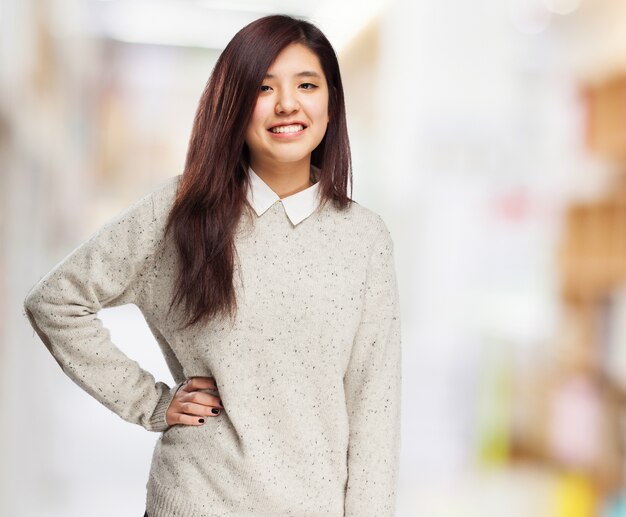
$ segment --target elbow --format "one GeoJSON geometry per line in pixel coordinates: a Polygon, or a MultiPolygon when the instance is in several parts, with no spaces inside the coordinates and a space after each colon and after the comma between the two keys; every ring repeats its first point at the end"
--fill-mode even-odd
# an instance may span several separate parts
{"type": "Polygon", "coordinates": [[[37,313],[39,308],[42,304],[43,298],[41,291],[41,284],[37,284],[33,286],[24,299],[22,304],[24,313],[32,322],[33,318],[33,315],[37,313]]]}
{"type": "Polygon", "coordinates": [[[25,298],[23,302],[23,309],[25,314],[28,315],[32,313],[33,312],[36,305],[36,301],[37,297],[33,291],[32,289],[27,296],[25,298]]]}
{"type": "Polygon", "coordinates": [[[36,312],[39,298],[31,292],[24,300],[23,303],[23,314],[28,318],[31,323],[34,322],[34,315],[36,312]]]}
{"type": "Polygon", "coordinates": [[[46,331],[49,325],[45,318],[42,318],[38,315],[42,314],[41,307],[43,303],[43,298],[39,292],[38,286],[36,286],[28,293],[23,302],[23,307],[25,315],[33,329],[40,338],[48,350],[52,353],[53,351],[53,346],[49,337],[46,331]]]}

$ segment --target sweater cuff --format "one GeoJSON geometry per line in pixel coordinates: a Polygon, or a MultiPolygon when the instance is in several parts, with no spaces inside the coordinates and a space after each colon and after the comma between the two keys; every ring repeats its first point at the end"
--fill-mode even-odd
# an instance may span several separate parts
{"type": "MultiPolygon", "coordinates": [[[[148,423],[147,430],[157,432],[162,432],[171,427],[166,421],[166,413],[177,391],[185,383],[185,379],[171,388],[163,390],[161,397],[158,402],[148,423]]],[[[163,383],[156,383],[161,385],[164,387],[168,387],[163,383]]]]}

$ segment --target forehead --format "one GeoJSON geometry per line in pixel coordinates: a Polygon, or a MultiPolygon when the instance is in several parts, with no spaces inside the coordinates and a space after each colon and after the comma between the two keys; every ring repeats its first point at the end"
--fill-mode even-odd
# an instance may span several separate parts
{"type": "Polygon", "coordinates": [[[267,74],[272,76],[283,75],[294,75],[303,71],[313,71],[323,76],[323,72],[321,64],[317,55],[305,46],[298,43],[293,43],[284,48],[277,56],[274,61],[267,70],[267,74]]]}

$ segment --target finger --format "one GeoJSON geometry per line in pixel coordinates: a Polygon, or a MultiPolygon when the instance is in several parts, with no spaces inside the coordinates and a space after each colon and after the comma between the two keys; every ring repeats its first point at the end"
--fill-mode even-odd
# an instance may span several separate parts
{"type": "Polygon", "coordinates": [[[184,403],[194,403],[206,406],[210,406],[219,407],[223,409],[222,401],[219,397],[205,392],[199,391],[194,391],[180,397],[180,401],[184,403]]]}
{"type": "Polygon", "coordinates": [[[211,416],[216,416],[221,413],[219,407],[208,406],[191,402],[185,402],[180,405],[180,413],[198,417],[211,416]],[[212,411],[216,410],[217,412],[212,411]]]}
{"type": "Polygon", "coordinates": [[[193,391],[203,389],[211,389],[217,392],[217,386],[213,377],[193,377],[188,380],[188,382],[182,386],[184,386],[185,391],[193,391]]]}
{"type": "Polygon", "coordinates": [[[204,424],[207,418],[203,416],[196,416],[177,413],[175,416],[176,424],[196,426],[200,426],[204,424]]]}

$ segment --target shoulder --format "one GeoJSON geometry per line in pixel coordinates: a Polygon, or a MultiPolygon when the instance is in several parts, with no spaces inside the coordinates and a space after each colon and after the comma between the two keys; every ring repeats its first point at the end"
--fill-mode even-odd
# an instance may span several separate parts
{"type": "Polygon", "coordinates": [[[153,201],[155,216],[158,218],[164,214],[168,214],[175,200],[178,186],[183,174],[180,174],[163,180],[155,186],[150,194],[153,201]]]}
{"type": "Polygon", "coordinates": [[[115,224],[132,224],[136,223],[144,224],[148,221],[153,221],[159,218],[160,213],[167,210],[173,203],[176,193],[176,189],[180,176],[174,176],[162,181],[149,189],[115,217],[107,223],[108,225],[115,224]]]}
{"type": "Polygon", "coordinates": [[[377,212],[356,201],[352,200],[348,208],[349,213],[355,223],[365,225],[372,229],[376,233],[385,232],[387,228],[382,216],[377,212]]]}
{"type": "Polygon", "coordinates": [[[382,241],[382,245],[393,244],[391,234],[382,216],[377,212],[372,209],[367,207],[356,201],[351,200],[346,208],[341,210],[333,207],[328,211],[328,222],[336,227],[337,231],[347,234],[357,236],[358,240],[364,244],[368,244],[372,246],[382,241]]]}

